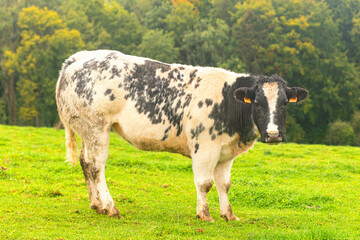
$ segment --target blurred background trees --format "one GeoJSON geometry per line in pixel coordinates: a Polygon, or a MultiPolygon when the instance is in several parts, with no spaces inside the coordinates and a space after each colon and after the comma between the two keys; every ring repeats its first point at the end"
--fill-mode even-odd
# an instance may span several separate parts
{"type": "Polygon", "coordinates": [[[257,74],[280,74],[293,86],[300,86],[308,89],[310,93],[309,99],[302,104],[288,109],[287,127],[289,140],[298,142],[360,145],[359,111],[360,107],[360,0],[239,0],[72,0],[52,0],[48,1],[34,0],[0,0],[0,123],[7,124],[45,126],[53,126],[58,120],[54,96],[56,80],[63,60],[77,51],[87,49],[114,49],[130,54],[153,58],[165,62],[220,67],[237,72],[245,72],[257,74]],[[332,136],[340,137],[344,135],[342,141],[332,136]]]}

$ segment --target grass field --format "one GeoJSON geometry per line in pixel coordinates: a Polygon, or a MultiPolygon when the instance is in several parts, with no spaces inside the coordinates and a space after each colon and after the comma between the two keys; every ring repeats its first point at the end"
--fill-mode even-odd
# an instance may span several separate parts
{"type": "Polygon", "coordinates": [[[110,155],[107,164],[107,181],[110,191],[123,219],[116,219],[97,214],[89,208],[90,203],[82,171],[79,164],[74,167],[65,162],[64,131],[46,128],[10,127],[0,125],[0,239],[360,239],[360,149],[353,147],[338,147],[315,145],[282,144],[274,146],[257,143],[252,150],[236,159],[232,171],[232,187],[229,194],[234,213],[240,218],[240,222],[226,222],[220,217],[217,192],[214,186],[208,196],[209,210],[216,223],[202,222],[196,218],[196,194],[191,167],[191,160],[176,154],[147,152],[139,151],[115,135],[111,135],[110,155]]]}

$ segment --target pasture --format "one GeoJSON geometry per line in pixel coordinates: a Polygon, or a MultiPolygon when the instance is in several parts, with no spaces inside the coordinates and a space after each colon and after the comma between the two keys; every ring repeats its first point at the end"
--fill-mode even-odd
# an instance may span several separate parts
{"type": "Polygon", "coordinates": [[[0,239],[360,239],[360,149],[355,147],[338,147],[318,145],[302,145],[294,144],[266,145],[258,142],[253,149],[237,158],[232,169],[232,185],[229,194],[234,213],[240,218],[240,222],[227,222],[220,217],[218,198],[215,185],[208,194],[209,209],[216,223],[202,222],[196,218],[196,195],[191,166],[191,160],[178,154],[147,152],[140,151],[112,133],[111,138],[109,158],[106,166],[106,177],[109,189],[123,219],[117,219],[98,214],[89,208],[90,203],[83,174],[79,163],[74,167],[65,162],[65,144],[64,131],[49,128],[13,127],[0,125],[0,239]]]}

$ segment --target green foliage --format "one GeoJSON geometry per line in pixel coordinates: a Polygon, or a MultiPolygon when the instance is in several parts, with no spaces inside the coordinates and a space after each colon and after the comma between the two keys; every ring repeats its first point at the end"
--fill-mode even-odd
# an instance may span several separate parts
{"type": "Polygon", "coordinates": [[[167,30],[170,31],[174,32],[175,36],[177,36],[177,40],[178,39],[176,43],[179,45],[181,41],[184,36],[185,32],[194,30],[194,27],[199,20],[199,13],[197,8],[191,3],[184,1],[176,5],[175,5],[170,14],[166,17],[165,21],[167,25],[167,30]]]}
{"type": "Polygon", "coordinates": [[[226,62],[228,55],[229,55],[227,51],[224,51],[229,42],[229,34],[230,30],[226,23],[222,19],[217,19],[214,25],[209,22],[205,19],[198,21],[198,23],[194,26],[194,30],[185,32],[183,42],[181,49],[182,54],[183,58],[182,61],[188,63],[195,65],[208,66],[217,66],[222,64],[226,62]]]}
{"type": "Polygon", "coordinates": [[[157,4],[154,4],[153,9],[145,14],[144,21],[145,26],[150,29],[165,29],[167,25],[165,20],[167,16],[172,12],[173,6],[170,1],[161,1],[157,4]]]}
{"type": "Polygon", "coordinates": [[[144,36],[141,43],[138,47],[134,52],[135,56],[136,55],[152,58],[161,61],[171,63],[178,61],[179,53],[179,49],[175,47],[175,43],[174,39],[171,34],[165,33],[161,30],[149,30],[144,36]]]}
{"type": "Polygon", "coordinates": [[[329,125],[326,137],[325,142],[330,145],[354,145],[355,138],[355,134],[353,129],[351,125],[346,122],[336,121],[334,122],[329,124],[329,125]]]}
{"type": "Polygon", "coordinates": [[[78,31],[67,29],[60,18],[57,13],[46,8],[42,9],[35,7],[29,7],[22,10],[19,15],[18,25],[21,30],[21,42],[15,52],[6,51],[4,55],[6,57],[4,64],[9,74],[19,74],[18,82],[16,87],[19,95],[18,100],[20,104],[19,111],[19,116],[25,123],[33,125],[53,125],[57,118],[56,113],[51,109],[56,109],[54,97],[54,89],[61,64],[70,53],[81,49],[84,45],[78,31]]]}
{"type": "Polygon", "coordinates": [[[52,128],[13,127],[0,125],[0,141],[0,239],[275,239],[359,239],[360,235],[358,211],[354,211],[360,204],[358,195],[360,171],[360,157],[358,148],[317,145],[305,145],[291,144],[269,145],[258,143],[249,152],[238,157],[232,166],[232,186],[229,192],[233,212],[240,218],[240,222],[227,222],[220,217],[218,196],[215,185],[208,194],[208,206],[215,223],[205,223],[196,218],[196,190],[194,185],[190,159],[176,154],[140,151],[112,133],[110,140],[109,158],[106,165],[106,178],[110,192],[123,218],[115,219],[97,213],[89,207],[90,203],[86,185],[80,164],[74,167],[65,162],[65,131],[52,128]],[[170,186],[166,188],[162,187],[163,183],[170,186]]]}
{"type": "Polygon", "coordinates": [[[210,10],[211,14],[210,15],[211,18],[217,19],[221,19],[223,20],[230,26],[232,22],[232,14],[235,4],[239,1],[229,0],[211,0],[212,7],[210,10]]]}
{"type": "Polygon", "coordinates": [[[287,117],[285,125],[287,141],[294,142],[304,142],[304,139],[305,133],[301,126],[296,122],[295,117],[294,119],[291,115],[287,117]]]}
{"type": "Polygon", "coordinates": [[[351,125],[354,130],[354,132],[358,134],[359,132],[360,134],[360,112],[358,111],[354,113],[351,119],[351,125]]]}
{"type": "Polygon", "coordinates": [[[351,125],[354,130],[356,136],[355,139],[355,145],[360,146],[360,112],[358,111],[354,113],[351,119],[351,125]]]}
{"type": "Polygon", "coordinates": [[[360,2],[356,0],[323,0],[299,0],[295,1],[281,0],[171,0],[118,0],[114,1],[98,0],[52,0],[46,1],[34,0],[0,1],[0,32],[5,33],[0,35],[0,58],[2,68],[0,72],[0,98],[4,98],[6,115],[9,123],[16,124],[20,116],[20,124],[51,126],[57,118],[53,95],[56,79],[62,60],[80,49],[97,49],[102,48],[119,50],[125,53],[150,57],[161,61],[206,66],[217,66],[237,72],[246,72],[254,74],[279,74],[293,86],[300,86],[309,90],[310,96],[303,104],[289,108],[288,134],[291,141],[318,143],[324,142],[328,125],[336,120],[349,121],[354,113],[360,109],[360,2]],[[35,95],[35,100],[31,99],[35,95]]]}
{"type": "Polygon", "coordinates": [[[83,40],[86,42],[88,49],[97,49],[101,48],[118,50],[126,53],[130,53],[135,50],[137,45],[140,44],[143,32],[142,27],[139,22],[134,13],[130,13],[114,1],[96,0],[68,0],[63,3],[62,10],[64,14],[63,18],[69,28],[76,29],[81,32],[83,40]]]}

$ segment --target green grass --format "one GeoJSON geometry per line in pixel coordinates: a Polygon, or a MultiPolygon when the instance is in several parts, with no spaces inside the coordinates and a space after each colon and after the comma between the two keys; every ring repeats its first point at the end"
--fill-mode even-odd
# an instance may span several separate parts
{"type": "Polygon", "coordinates": [[[79,164],[74,167],[65,162],[64,131],[46,128],[13,127],[0,125],[0,239],[232,239],[360,239],[360,149],[355,147],[339,147],[316,145],[283,144],[274,146],[257,143],[252,150],[236,159],[232,169],[232,187],[229,194],[234,213],[240,218],[240,222],[226,222],[220,217],[218,198],[215,186],[209,193],[208,198],[209,210],[216,223],[202,222],[196,218],[196,194],[191,167],[191,160],[176,154],[139,151],[115,135],[111,133],[111,143],[106,175],[108,186],[123,219],[116,219],[97,214],[89,208],[90,203],[83,175],[79,164]]]}

